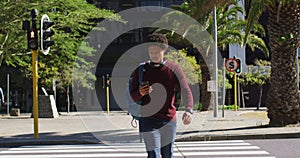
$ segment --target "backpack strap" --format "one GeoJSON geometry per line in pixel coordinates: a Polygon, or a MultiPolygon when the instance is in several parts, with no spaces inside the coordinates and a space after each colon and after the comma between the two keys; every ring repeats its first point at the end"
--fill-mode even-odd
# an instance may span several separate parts
{"type": "Polygon", "coordinates": [[[145,64],[146,63],[141,63],[139,67],[139,72],[138,70],[139,74],[139,84],[140,86],[143,80],[143,74],[145,70],[144,68],[145,64]]]}
{"type": "Polygon", "coordinates": [[[137,119],[133,117],[132,116],[131,125],[133,128],[137,128],[137,119]]]}
{"type": "MultiPolygon", "coordinates": [[[[143,80],[143,74],[145,70],[144,68],[145,64],[145,62],[143,63],[141,63],[139,67],[138,74],[139,72],[138,77],[139,84],[140,86],[143,80]]],[[[133,117],[131,121],[131,123],[132,127],[136,128],[137,126],[137,122],[138,118],[134,117],[133,117]]]]}

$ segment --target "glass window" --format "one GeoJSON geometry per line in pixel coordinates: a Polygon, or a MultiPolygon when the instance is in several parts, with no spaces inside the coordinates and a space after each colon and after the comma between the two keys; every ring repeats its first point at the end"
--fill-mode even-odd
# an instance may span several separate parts
{"type": "Polygon", "coordinates": [[[169,7],[169,6],[173,5],[173,1],[163,1],[163,7],[169,7]]]}
{"type": "Polygon", "coordinates": [[[162,1],[156,0],[157,1],[153,0],[149,0],[148,2],[148,6],[162,6],[162,1]]]}
{"type": "Polygon", "coordinates": [[[117,1],[110,1],[112,2],[107,2],[107,8],[111,10],[118,11],[119,11],[119,2],[117,1]]]}
{"type": "Polygon", "coordinates": [[[140,1],[140,6],[158,6],[169,7],[171,5],[176,4],[174,5],[179,5],[183,3],[185,1],[183,0],[140,0],[139,3],[140,1]]]}
{"type": "Polygon", "coordinates": [[[163,6],[163,0],[141,0],[140,2],[140,6],[163,6]]]}
{"type": "Polygon", "coordinates": [[[174,0],[174,4],[176,5],[180,5],[185,1],[183,0],[174,0]]]}

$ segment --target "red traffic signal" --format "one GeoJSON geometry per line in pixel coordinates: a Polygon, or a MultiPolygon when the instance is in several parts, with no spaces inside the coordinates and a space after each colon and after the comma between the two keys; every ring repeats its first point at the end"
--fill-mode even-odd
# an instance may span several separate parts
{"type": "Polygon", "coordinates": [[[38,48],[38,39],[37,30],[33,30],[33,29],[29,31],[28,32],[27,36],[28,40],[28,49],[35,50],[39,49],[38,48]]]}

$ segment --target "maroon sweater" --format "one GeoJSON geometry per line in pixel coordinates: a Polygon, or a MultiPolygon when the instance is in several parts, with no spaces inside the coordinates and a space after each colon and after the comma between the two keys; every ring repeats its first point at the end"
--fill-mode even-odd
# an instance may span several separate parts
{"type": "Polygon", "coordinates": [[[146,63],[144,67],[145,70],[143,76],[143,81],[149,81],[150,86],[152,86],[153,90],[151,94],[143,97],[141,95],[139,92],[138,73],[138,68],[133,72],[133,76],[132,83],[130,91],[131,96],[134,101],[142,100],[143,104],[142,109],[142,117],[153,117],[168,120],[172,120],[176,121],[176,107],[174,106],[175,96],[175,88],[181,91],[182,100],[187,109],[193,109],[193,98],[192,93],[187,82],[184,74],[180,66],[172,62],[168,61],[161,67],[153,67],[150,63],[146,63]]]}

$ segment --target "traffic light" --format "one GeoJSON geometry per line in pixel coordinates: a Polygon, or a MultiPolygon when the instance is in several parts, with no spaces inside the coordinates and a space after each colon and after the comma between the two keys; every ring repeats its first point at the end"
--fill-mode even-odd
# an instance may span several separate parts
{"type": "Polygon", "coordinates": [[[106,77],[106,86],[110,86],[110,82],[111,83],[109,74],[107,74],[106,77]]]}
{"type": "Polygon", "coordinates": [[[32,29],[27,32],[28,34],[27,33],[28,43],[28,49],[35,50],[39,49],[38,48],[38,39],[37,30],[32,29]]]}
{"type": "Polygon", "coordinates": [[[238,74],[240,74],[242,70],[242,64],[241,66],[242,62],[241,64],[241,59],[237,58],[235,59],[237,63],[237,67],[236,72],[238,74]]]}
{"type": "Polygon", "coordinates": [[[51,41],[50,38],[53,34],[54,36],[54,31],[50,29],[54,24],[54,22],[50,21],[49,17],[47,15],[43,15],[41,21],[41,26],[40,24],[41,30],[41,48],[42,52],[46,55],[48,54],[50,50],[50,46],[54,45],[54,41],[51,41]]]}

